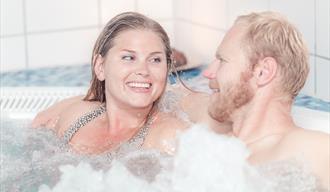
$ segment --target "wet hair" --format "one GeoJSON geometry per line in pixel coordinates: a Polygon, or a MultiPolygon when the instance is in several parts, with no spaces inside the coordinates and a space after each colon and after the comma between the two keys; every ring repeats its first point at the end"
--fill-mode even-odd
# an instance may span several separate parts
{"type": "Polygon", "coordinates": [[[152,31],[158,35],[161,39],[163,43],[165,50],[167,65],[168,67],[167,74],[172,65],[172,61],[171,57],[172,53],[169,39],[165,31],[160,24],[153,20],[141,14],[134,12],[125,12],[116,16],[109,21],[106,25],[103,30],[100,34],[94,46],[91,62],[92,72],[92,78],[90,87],[84,99],[84,100],[89,101],[98,101],[102,103],[106,101],[105,90],[105,80],[101,81],[98,79],[94,70],[94,66],[97,58],[100,54],[103,57],[105,57],[109,50],[114,46],[114,42],[116,38],[120,34],[125,31],[132,30],[144,29],[152,31]]]}
{"type": "Polygon", "coordinates": [[[266,57],[273,57],[279,65],[281,80],[280,87],[284,93],[289,94],[293,98],[297,95],[304,85],[309,72],[308,55],[307,47],[299,31],[280,14],[272,12],[263,12],[259,13],[252,13],[247,15],[243,15],[237,18],[234,25],[244,25],[245,32],[242,38],[242,46],[248,57],[251,65],[255,65],[259,59],[266,57]]]}

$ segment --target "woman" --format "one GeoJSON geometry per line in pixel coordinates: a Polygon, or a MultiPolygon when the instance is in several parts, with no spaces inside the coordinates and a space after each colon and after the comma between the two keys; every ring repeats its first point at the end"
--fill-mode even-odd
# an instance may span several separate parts
{"type": "MultiPolygon", "coordinates": [[[[48,112],[59,114],[57,119],[46,123],[46,127],[50,127],[63,139],[64,145],[69,145],[72,150],[79,153],[95,154],[118,150],[125,143],[134,143],[139,140],[138,147],[152,148],[171,153],[174,149],[170,142],[174,139],[177,132],[187,127],[186,123],[168,114],[159,112],[156,107],[166,87],[167,77],[171,64],[171,48],[167,34],[157,22],[137,13],[127,12],[118,15],[109,21],[99,36],[94,47],[92,59],[92,82],[87,94],[84,98],[76,97],[62,102],[53,110],[49,108],[48,112]]],[[[39,126],[43,120],[39,116],[33,121],[33,126],[39,126]]]]}

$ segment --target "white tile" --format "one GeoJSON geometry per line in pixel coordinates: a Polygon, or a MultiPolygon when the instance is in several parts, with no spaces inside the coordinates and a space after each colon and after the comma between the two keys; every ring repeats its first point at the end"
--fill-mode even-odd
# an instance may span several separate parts
{"type": "Polygon", "coordinates": [[[186,20],[190,21],[192,16],[191,17],[192,11],[191,7],[192,3],[192,0],[176,0],[174,4],[174,12],[175,18],[177,18],[186,20]]]}
{"type": "Polygon", "coordinates": [[[173,0],[137,0],[137,11],[150,17],[154,19],[169,19],[173,18],[173,0]]]}
{"type": "Polygon", "coordinates": [[[252,12],[268,11],[268,1],[266,0],[248,0],[250,1],[242,0],[229,0],[231,1],[227,1],[228,19],[228,24],[227,28],[229,28],[233,23],[239,15],[248,14],[252,12]]]}
{"type": "Polygon", "coordinates": [[[301,0],[289,0],[291,1],[283,0],[270,0],[270,10],[276,11],[281,13],[285,15],[288,19],[291,22],[297,26],[297,27],[303,35],[304,38],[308,45],[309,50],[311,53],[315,53],[314,46],[315,48],[315,28],[314,17],[315,19],[314,12],[315,14],[314,7],[315,7],[314,0],[306,0],[302,2],[301,0]]]}
{"type": "Polygon", "coordinates": [[[301,89],[301,93],[307,95],[311,96],[315,96],[315,58],[314,56],[310,56],[309,60],[310,64],[310,70],[305,84],[302,90],[301,89]]]}
{"type": "Polygon", "coordinates": [[[215,55],[216,49],[220,43],[224,35],[225,32],[197,26],[188,22],[180,21],[175,22],[175,42],[174,47],[184,52],[187,57],[188,61],[194,64],[209,64],[213,60],[215,55]]]}
{"type": "Polygon", "coordinates": [[[329,58],[330,58],[330,30],[329,31],[330,25],[330,15],[329,17],[330,1],[328,0],[316,0],[316,54],[319,55],[329,58]]]}
{"type": "Polygon", "coordinates": [[[101,6],[102,23],[105,24],[115,16],[120,13],[130,11],[136,11],[135,8],[135,0],[119,0],[121,1],[115,0],[101,0],[101,6]]]}
{"type": "Polygon", "coordinates": [[[24,30],[23,17],[23,1],[21,0],[0,0],[0,32],[1,36],[6,35],[19,34],[23,34],[24,30]]]}
{"type": "Polygon", "coordinates": [[[330,60],[323,59],[318,57],[316,57],[316,96],[320,98],[327,101],[330,101],[330,60]]]}
{"type": "MultiPolygon", "coordinates": [[[[175,21],[174,27],[175,33],[175,42],[171,45],[173,46],[180,50],[181,50],[188,54],[192,48],[191,45],[192,45],[191,41],[192,37],[192,25],[193,24],[182,21],[175,21]]],[[[189,55],[187,55],[189,60],[189,58],[190,53],[189,55]]]]}
{"type": "Polygon", "coordinates": [[[83,0],[85,1],[77,0],[27,0],[26,3],[27,27],[28,32],[39,31],[45,31],[57,29],[62,29],[80,27],[90,26],[94,26],[98,25],[98,5],[97,1],[93,0],[83,0]]]}
{"type": "Polygon", "coordinates": [[[24,69],[26,65],[26,60],[25,62],[26,57],[25,50],[25,44],[24,37],[22,36],[15,36],[17,37],[12,37],[0,38],[0,53],[1,57],[0,62],[0,72],[10,71],[13,70],[24,69]]]}
{"type": "Polygon", "coordinates": [[[173,45],[172,46],[179,50],[183,52],[187,58],[188,63],[201,63],[201,59],[196,55],[193,54],[198,51],[195,50],[199,48],[195,47],[193,47],[192,38],[193,33],[192,32],[193,25],[191,23],[183,21],[176,21],[175,26],[175,41],[173,45]]]}
{"type": "Polygon", "coordinates": [[[192,21],[198,23],[205,25],[206,25],[221,29],[225,29],[226,27],[226,10],[227,12],[226,5],[226,1],[224,0],[196,0],[192,1],[192,21]]]}
{"type": "Polygon", "coordinates": [[[29,67],[44,67],[60,65],[64,65],[81,64],[90,63],[90,59],[92,54],[92,49],[98,35],[99,31],[98,29],[89,29],[87,30],[82,30],[62,32],[39,34],[29,35],[28,38],[29,65],[29,67]]]}
{"type": "Polygon", "coordinates": [[[173,44],[174,46],[175,41],[174,28],[174,21],[159,21],[160,25],[163,27],[167,34],[170,40],[172,46],[173,44]]]}
{"type": "Polygon", "coordinates": [[[191,41],[191,48],[192,46],[191,54],[193,60],[199,63],[207,64],[211,62],[214,59],[216,50],[220,43],[223,37],[224,33],[224,32],[203,27],[201,27],[197,25],[193,25],[192,28],[192,33],[190,41],[191,41]]]}
{"type": "Polygon", "coordinates": [[[185,53],[187,57],[189,62],[196,63],[207,64],[211,62],[214,58],[215,53],[218,46],[223,38],[224,32],[207,28],[202,27],[192,24],[185,22],[177,22],[175,26],[176,33],[175,34],[175,44],[174,46],[185,53]]]}

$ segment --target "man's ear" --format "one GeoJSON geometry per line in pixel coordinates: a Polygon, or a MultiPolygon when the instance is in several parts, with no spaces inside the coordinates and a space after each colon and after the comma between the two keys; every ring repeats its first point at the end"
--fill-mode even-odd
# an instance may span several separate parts
{"type": "Polygon", "coordinates": [[[269,83],[273,80],[276,75],[278,68],[278,64],[276,60],[272,57],[266,57],[264,58],[259,60],[258,63],[257,67],[256,67],[254,72],[256,80],[258,86],[263,86],[269,83]]]}
{"type": "Polygon", "coordinates": [[[106,80],[105,79],[104,59],[105,60],[100,54],[96,54],[98,55],[95,55],[93,61],[94,59],[94,70],[97,77],[100,81],[106,80]]]}

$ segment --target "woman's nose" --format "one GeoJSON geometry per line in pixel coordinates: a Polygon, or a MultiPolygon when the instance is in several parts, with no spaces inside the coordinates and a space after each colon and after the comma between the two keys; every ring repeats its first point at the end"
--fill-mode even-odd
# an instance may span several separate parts
{"type": "Polygon", "coordinates": [[[134,74],[139,76],[146,77],[150,75],[148,66],[147,62],[141,62],[138,67],[134,73],[134,74]]]}
{"type": "Polygon", "coordinates": [[[138,71],[133,73],[135,74],[135,75],[144,77],[148,77],[149,75],[150,74],[146,71],[138,71]]]}

